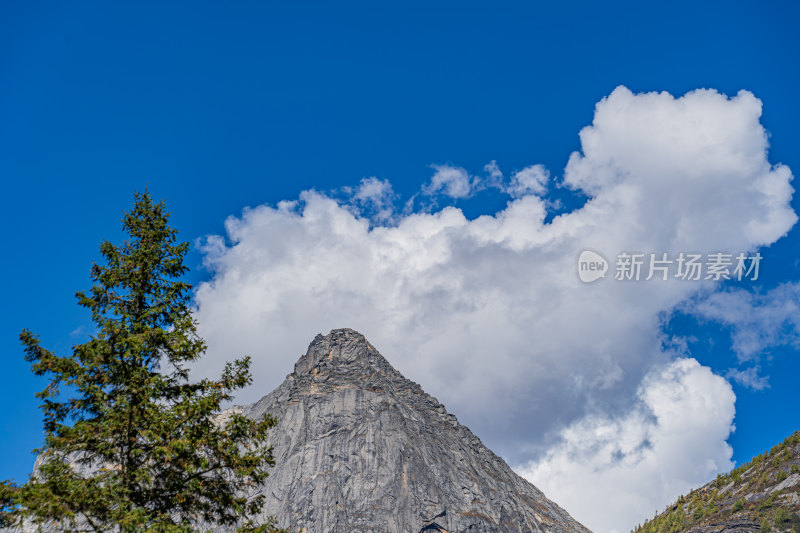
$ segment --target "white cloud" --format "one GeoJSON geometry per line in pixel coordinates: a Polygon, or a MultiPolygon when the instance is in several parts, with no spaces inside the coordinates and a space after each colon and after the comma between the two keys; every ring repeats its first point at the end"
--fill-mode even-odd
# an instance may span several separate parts
{"type": "Polygon", "coordinates": [[[488,175],[488,181],[494,186],[498,188],[502,187],[503,174],[495,160],[492,160],[484,166],[484,170],[488,175]]]}
{"type": "Polygon", "coordinates": [[[777,230],[782,234],[796,222],[798,216],[786,205],[792,194],[790,169],[781,165],[772,166],[767,159],[767,134],[760,124],[761,102],[746,90],[729,99],[712,90],[697,90],[677,99],[665,92],[633,95],[627,88],[620,87],[597,105],[593,124],[580,132],[583,155],[573,152],[567,167],[565,182],[598,198],[612,196],[636,203],[634,216],[629,222],[658,226],[673,249],[707,249],[703,246],[708,240],[717,239],[719,249],[725,250],[729,229],[721,227],[724,222],[735,220],[738,212],[746,213],[747,221],[736,223],[737,231],[743,232],[741,241],[756,246],[774,242],[777,230]],[[690,217],[673,220],[675,212],[691,213],[690,217]]]}
{"type": "Polygon", "coordinates": [[[394,202],[396,195],[388,179],[381,180],[375,177],[368,177],[361,180],[358,187],[354,190],[346,189],[350,194],[353,206],[357,208],[356,213],[360,215],[368,217],[377,222],[388,222],[394,219],[394,202]]]}
{"type": "MultiPolygon", "coordinates": [[[[643,377],[676,357],[661,346],[661,316],[710,283],[661,281],[622,283],[609,279],[586,286],[578,281],[574,264],[581,249],[592,248],[614,258],[620,251],[741,251],[772,243],[788,231],[797,218],[788,203],[792,193],[789,168],[768,164],[766,134],[759,123],[760,101],[745,91],[730,99],[713,91],[695,91],[677,99],[665,93],[635,94],[621,87],[597,105],[593,124],[581,131],[582,153],[573,154],[565,170],[564,183],[589,193],[588,203],[545,224],[547,198],[523,193],[500,212],[468,220],[460,210],[449,206],[431,213],[404,213],[384,227],[352,213],[352,207],[315,192],[302,192],[299,201],[248,209],[226,222],[227,239],[210,237],[203,252],[214,279],[199,286],[196,296],[200,332],[210,347],[200,372],[217,373],[223,361],[246,353],[254,356],[255,387],[238,400],[253,401],[279,384],[314,335],[340,326],[360,330],[399,370],[439,398],[489,445],[513,463],[522,464],[558,449],[563,429],[585,420],[627,421],[629,402],[640,397],[643,377]]],[[[464,168],[440,167],[424,191],[462,199],[473,193],[477,183],[464,168]]],[[[711,432],[698,442],[692,459],[723,467],[718,455],[727,435],[711,432]]],[[[666,463],[671,470],[657,474],[688,482],[696,480],[695,464],[666,463]]],[[[609,502],[616,495],[600,491],[598,499],[567,508],[579,516],[609,502]]],[[[710,409],[730,409],[731,397],[718,395],[707,398],[710,409]]],[[[655,482],[642,497],[654,502],[666,494],[655,482]]],[[[632,527],[620,519],[618,530],[632,527]]]]}
{"type": "Polygon", "coordinates": [[[513,175],[507,190],[512,197],[518,197],[530,194],[534,194],[541,195],[546,191],[546,187],[550,177],[549,171],[539,163],[525,168],[513,175]]]}
{"type": "Polygon", "coordinates": [[[731,330],[733,348],[741,362],[757,360],[762,353],[776,347],[785,345],[800,346],[800,283],[789,282],[780,285],[764,294],[742,289],[736,289],[713,293],[687,303],[686,310],[700,317],[716,321],[728,326],[731,330]]]}
{"type": "Polygon", "coordinates": [[[363,178],[353,196],[354,199],[361,202],[377,204],[382,206],[391,203],[393,195],[392,187],[388,180],[380,180],[375,177],[363,178]]]}
{"type": "Polygon", "coordinates": [[[560,432],[561,440],[539,460],[518,469],[523,475],[560,504],[573,511],[574,517],[596,531],[627,531],[688,491],[706,482],[718,472],[732,468],[732,449],[724,442],[732,429],[735,397],[729,383],[692,359],[682,358],[646,376],[638,392],[637,403],[628,412],[616,417],[591,414],[573,423],[560,432]]]}
{"type": "Polygon", "coordinates": [[[473,193],[473,189],[477,184],[477,178],[471,178],[468,172],[464,168],[445,165],[431,165],[435,170],[434,176],[431,179],[430,183],[423,188],[423,193],[427,195],[443,194],[454,199],[463,199],[468,197],[473,193]]]}
{"type": "Polygon", "coordinates": [[[759,367],[756,366],[741,370],[733,368],[729,369],[726,374],[726,377],[750,389],[758,391],[769,387],[769,382],[768,377],[759,374],[759,367]]]}
{"type": "Polygon", "coordinates": [[[513,173],[507,181],[496,161],[492,160],[483,167],[487,176],[479,180],[476,177],[473,181],[473,191],[480,188],[487,189],[492,188],[507,194],[513,198],[517,198],[531,194],[542,195],[547,191],[547,185],[550,180],[550,173],[542,164],[531,165],[513,173]]]}

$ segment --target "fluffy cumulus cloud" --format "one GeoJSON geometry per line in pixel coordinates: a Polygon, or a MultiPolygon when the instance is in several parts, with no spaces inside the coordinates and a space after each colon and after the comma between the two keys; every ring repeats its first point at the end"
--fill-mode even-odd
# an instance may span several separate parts
{"type": "MultiPolygon", "coordinates": [[[[214,277],[198,288],[196,315],[210,351],[199,372],[217,372],[225,359],[247,353],[254,357],[255,386],[239,401],[253,401],[279,383],[316,333],[347,326],[363,332],[394,366],[440,399],[490,446],[516,465],[525,465],[543,487],[556,487],[563,472],[583,472],[600,463],[605,473],[590,477],[597,497],[561,503],[595,530],[625,529],[702,476],[727,467],[730,451],[726,445],[735,400],[723,381],[685,355],[664,346],[660,317],[713,282],[603,280],[583,285],[576,274],[578,252],[589,247],[612,259],[624,251],[654,252],[752,250],[776,241],[794,225],[790,169],[768,162],[766,133],[760,124],[761,102],[747,91],[730,98],[704,89],[677,98],[665,93],[633,94],[622,86],[597,104],[593,123],[580,132],[582,151],[571,156],[558,186],[580,190],[589,201],[570,211],[548,219],[548,170],[535,164],[515,174],[499,188],[510,196],[505,209],[470,220],[455,206],[420,212],[393,213],[388,224],[356,214],[351,203],[317,192],[303,192],[298,199],[249,209],[226,221],[226,236],[209,236],[204,247],[205,260],[214,277]],[[598,518],[613,500],[640,512],[606,520],[598,518]],[[598,489],[608,479],[637,488],[620,493],[598,489]],[[720,418],[705,427],[696,402],[720,418]],[[614,427],[625,437],[616,454],[611,443],[614,427]]],[[[422,193],[467,198],[481,185],[465,169],[438,166],[422,193]]],[[[489,163],[486,182],[500,183],[504,178],[496,163],[489,163]]],[[[361,185],[377,192],[385,187],[372,181],[361,185]]],[[[576,486],[590,483],[574,477],[576,486]]]]}
{"type": "Polygon", "coordinates": [[[724,442],[732,428],[734,395],[729,383],[692,359],[681,358],[648,374],[639,388],[634,406],[616,418],[604,413],[587,415],[562,430],[563,440],[538,460],[520,468],[520,472],[553,499],[574,512],[576,519],[590,525],[596,531],[626,531],[655,511],[661,511],[665,503],[707,481],[717,473],[731,468],[731,448],[724,442]],[[604,502],[602,506],[584,505],[588,501],[604,502]]]}

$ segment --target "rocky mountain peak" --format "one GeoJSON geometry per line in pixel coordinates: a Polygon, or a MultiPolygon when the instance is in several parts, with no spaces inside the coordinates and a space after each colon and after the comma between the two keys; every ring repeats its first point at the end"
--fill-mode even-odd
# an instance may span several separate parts
{"type": "Polygon", "coordinates": [[[362,334],[350,329],[337,329],[315,338],[292,372],[278,388],[244,411],[249,416],[275,415],[279,423],[269,439],[277,462],[261,491],[266,497],[265,514],[278,516],[279,525],[294,531],[324,533],[344,531],[504,533],[589,532],[527,481],[518,476],[436,400],[393,368],[362,334]]]}
{"type": "Polygon", "coordinates": [[[351,371],[357,367],[368,368],[374,365],[383,366],[389,365],[384,359],[362,334],[352,329],[344,328],[332,330],[327,336],[318,334],[309,346],[307,353],[296,362],[294,373],[298,375],[306,374],[314,370],[332,369],[347,365],[351,371]]]}

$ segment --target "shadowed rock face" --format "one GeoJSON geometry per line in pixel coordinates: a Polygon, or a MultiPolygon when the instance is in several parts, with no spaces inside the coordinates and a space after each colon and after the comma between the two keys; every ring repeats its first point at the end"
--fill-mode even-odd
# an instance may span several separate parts
{"type": "Polygon", "coordinates": [[[277,515],[280,526],[315,533],[354,531],[403,533],[432,532],[514,532],[565,531],[585,532],[589,531],[512,470],[436,400],[394,369],[362,335],[350,329],[339,329],[326,336],[318,335],[295,365],[295,369],[278,388],[244,411],[255,418],[271,412],[280,422],[271,435],[276,464],[261,491],[266,495],[265,515],[277,515]]]}

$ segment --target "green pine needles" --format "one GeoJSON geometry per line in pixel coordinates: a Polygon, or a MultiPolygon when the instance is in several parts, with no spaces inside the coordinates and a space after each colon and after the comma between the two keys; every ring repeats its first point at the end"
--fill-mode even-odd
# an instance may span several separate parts
{"type": "Polygon", "coordinates": [[[200,358],[207,347],[198,334],[190,309],[190,285],[180,280],[188,269],[183,262],[190,245],[177,242],[177,231],[169,226],[169,213],[146,192],[136,194],[133,209],[124,215],[123,228],[129,237],[120,247],[105,241],[99,247],[105,263],[92,265],[93,286],[88,293],[78,292],[79,305],[89,310],[97,331],[88,342],[74,347],[72,355],[62,357],[42,347],[36,335],[26,329],[19,335],[34,374],[49,377],[49,385],[37,395],[43,402],[45,441],[35,473],[25,485],[0,484],[0,523],[46,528],[52,526],[64,531],[189,532],[227,526],[254,532],[274,531],[272,518],[259,525],[248,519],[260,513],[264,496],[252,496],[274,462],[266,433],[277,422],[270,417],[255,421],[235,411],[221,418],[221,405],[232,398],[232,392],[251,383],[249,356],[227,364],[220,379],[189,382],[188,365],[200,358]]]}

